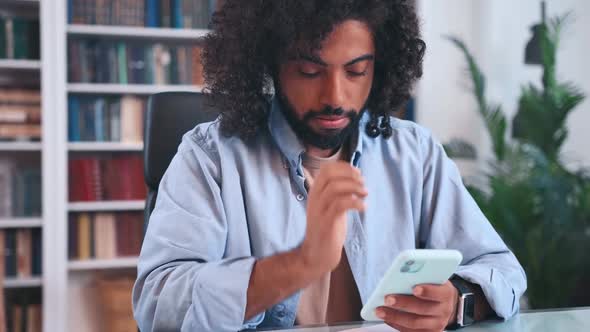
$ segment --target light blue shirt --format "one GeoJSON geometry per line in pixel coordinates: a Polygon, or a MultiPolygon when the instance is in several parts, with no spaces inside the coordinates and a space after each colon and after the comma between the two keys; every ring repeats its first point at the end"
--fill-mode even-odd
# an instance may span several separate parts
{"type": "MultiPolygon", "coordinates": [[[[268,127],[250,142],[220,134],[219,121],[202,124],[186,134],[160,184],[156,206],[149,223],[138,265],[138,275],[133,294],[134,315],[142,331],[238,331],[245,328],[268,327],[288,327],[294,324],[299,292],[248,321],[244,320],[249,279],[256,259],[291,250],[301,244],[305,234],[307,197],[302,166],[304,148],[288,124],[275,100],[269,116],[268,127]]],[[[350,212],[348,220],[348,231],[344,247],[363,303],[365,303],[380,279],[399,252],[406,249],[423,248],[457,249],[463,254],[463,261],[456,274],[466,280],[480,285],[494,311],[502,318],[509,318],[518,311],[520,297],[526,289],[526,276],[520,264],[489,223],[463,185],[458,169],[427,130],[411,122],[392,119],[393,135],[390,139],[370,138],[363,130],[369,117],[365,114],[361,121],[358,136],[353,138],[351,164],[361,169],[369,195],[366,199],[367,209],[364,213],[350,212]]]]}

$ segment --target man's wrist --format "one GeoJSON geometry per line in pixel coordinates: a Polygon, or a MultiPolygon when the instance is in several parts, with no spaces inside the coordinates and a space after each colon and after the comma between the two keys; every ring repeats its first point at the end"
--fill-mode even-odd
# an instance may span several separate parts
{"type": "Polygon", "coordinates": [[[450,326],[455,325],[457,321],[457,311],[459,304],[460,298],[458,290],[453,286],[454,293],[453,298],[453,309],[451,314],[447,325],[450,326]]]}
{"type": "Polygon", "coordinates": [[[476,296],[473,285],[458,277],[454,277],[450,280],[458,295],[454,317],[454,322],[447,327],[450,329],[456,329],[470,325],[475,322],[475,312],[476,302],[475,298],[476,296]]]}
{"type": "Polygon", "coordinates": [[[310,283],[321,276],[324,273],[318,269],[316,265],[313,264],[309,257],[300,246],[292,251],[293,257],[296,267],[296,271],[298,271],[298,275],[303,279],[310,282],[310,283]]]}

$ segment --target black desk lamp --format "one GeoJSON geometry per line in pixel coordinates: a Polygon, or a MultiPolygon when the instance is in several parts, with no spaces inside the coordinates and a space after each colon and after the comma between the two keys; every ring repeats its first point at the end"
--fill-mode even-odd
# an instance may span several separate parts
{"type": "Polygon", "coordinates": [[[542,58],[541,40],[542,30],[546,28],[546,2],[542,0],[541,4],[542,22],[531,27],[531,31],[533,32],[533,37],[527,44],[525,52],[525,64],[534,65],[543,65],[542,58]]]}

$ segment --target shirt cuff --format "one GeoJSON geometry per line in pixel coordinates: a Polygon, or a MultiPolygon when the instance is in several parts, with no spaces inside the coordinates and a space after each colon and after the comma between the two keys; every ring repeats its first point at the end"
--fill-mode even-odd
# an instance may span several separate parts
{"type": "Polygon", "coordinates": [[[474,264],[472,265],[459,266],[455,275],[469,282],[480,286],[490,306],[499,317],[506,320],[512,317],[519,309],[519,304],[514,290],[506,281],[499,270],[487,266],[474,264]]]}
{"type": "Polygon", "coordinates": [[[236,331],[255,328],[264,320],[264,312],[246,321],[245,316],[247,301],[247,292],[252,271],[256,258],[248,257],[206,263],[199,273],[193,292],[193,301],[198,302],[203,310],[197,314],[203,316],[196,320],[205,323],[204,329],[211,327],[219,331],[236,331]]]}

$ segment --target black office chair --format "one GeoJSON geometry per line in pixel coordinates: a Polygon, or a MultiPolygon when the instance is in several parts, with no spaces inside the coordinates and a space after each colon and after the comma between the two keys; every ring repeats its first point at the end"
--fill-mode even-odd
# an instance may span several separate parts
{"type": "Polygon", "coordinates": [[[183,135],[200,123],[214,120],[218,115],[218,111],[211,107],[206,94],[186,92],[165,92],[149,96],[148,107],[144,125],[144,173],[145,181],[148,187],[148,193],[144,213],[144,232],[147,228],[149,218],[154,208],[159,184],[164,174],[176,152],[183,135]]]}

